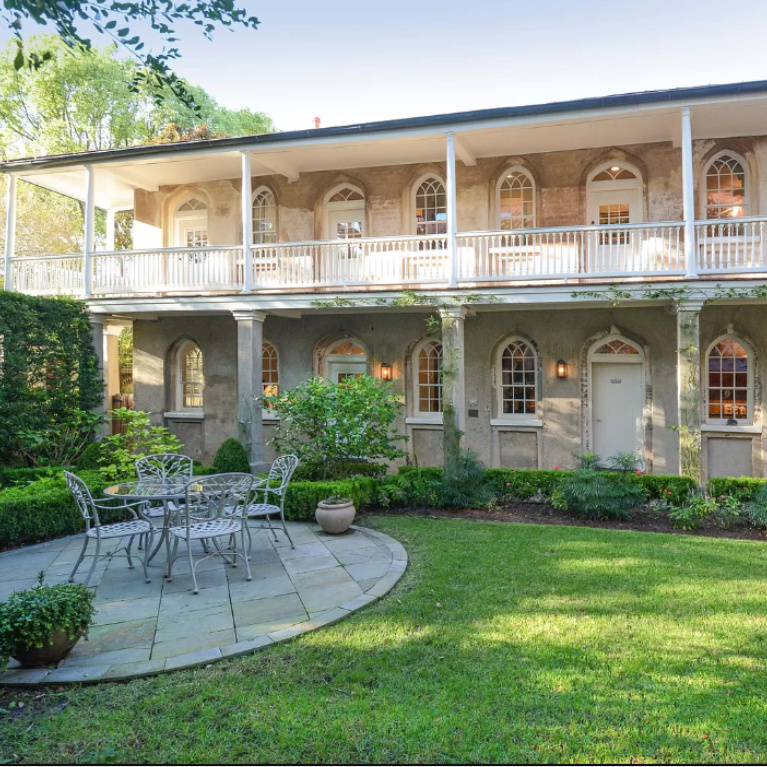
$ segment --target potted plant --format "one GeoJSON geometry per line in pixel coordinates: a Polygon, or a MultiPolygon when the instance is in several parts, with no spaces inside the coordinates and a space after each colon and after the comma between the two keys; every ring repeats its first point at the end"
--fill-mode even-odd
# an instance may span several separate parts
{"type": "Polygon", "coordinates": [[[86,636],[94,614],[93,600],[94,594],[83,585],[66,583],[52,586],[44,586],[42,572],[37,587],[12,594],[6,602],[0,604],[0,668],[4,667],[10,655],[26,667],[36,667],[56,663],[66,656],[81,636],[86,636]]]}
{"type": "Polygon", "coordinates": [[[319,502],[315,514],[316,521],[324,531],[333,534],[345,533],[354,520],[356,511],[352,498],[338,495],[333,495],[319,502]]]}

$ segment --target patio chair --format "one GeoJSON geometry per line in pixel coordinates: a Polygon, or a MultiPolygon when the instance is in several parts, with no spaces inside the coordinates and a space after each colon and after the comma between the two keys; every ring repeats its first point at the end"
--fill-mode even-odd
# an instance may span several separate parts
{"type": "Polygon", "coordinates": [[[91,540],[95,538],[96,548],[92,565],[84,583],[87,588],[100,555],[112,557],[123,549],[127,556],[129,568],[134,568],[131,550],[135,538],[146,539],[145,550],[142,562],[146,583],[150,582],[147,566],[147,557],[154,533],[154,526],[144,516],[149,504],[145,501],[115,503],[113,499],[106,498],[94,500],[85,482],[74,474],[64,471],[67,485],[86,523],[85,537],[82,550],[68,580],[72,582],[79,567],[86,555],[86,551],[91,540]],[[114,512],[126,511],[132,516],[129,520],[106,524],[101,523],[98,510],[114,512]],[[108,554],[100,554],[102,540],[128,537],[128,546],[121,546],[108,554]]]}
{"type": "MultiPolygon", "coordinates": [[[[155,480],[159,481],[176,480],[186,483],[193,475],[193,460],[185,455],[173,453],[152,454],[138,459],[135,464],[135,469],[139,480],[155,480]]],[[[159,504],[151,504],[145,515],[150,519],[166,518],[166,504],[159,504]]],[[[179,505],[171,501],[167,505],[171,512],[179,512],[179,505]]]]}
{"type": "MultiPolygon", "coordinates": [[[[272,530],[276,542],[277,540],[276,528],[271,521],[271,517],[279,515],[282,528],[292,548],[295,548],[285,523],[284,512],[285,496],[291,479],[299,463],[299,459],[294,454],[278,457],[272,464],[269,473],[266,479],[259,482],[254,489],[255,499],[263,492],[262,501],[248,504],[244,512],[246,518],[261,518],[265,520],[261,528],[272,530]]],[[[249,544],[248,555],[252,544],[248,527],[249,544]]]]}
{"type": "Polygon", "coordinates": [[[195,478],[187,484],[185,495],[185,523],[171,527],[168,532],[173,541],[173,550],[168,567],[168,582],[172,581],[172,569],[178,555],[178,546],[181,539],[186,542],[188,560],[193,581],[193,593],[197,594],[199,590],[196,578],[196,567],[203,561],[213,556],[222,556],[226,563],[236,567],[237,557],[243,557],[246,570],[246,580],[252,580],[248,560],[244,553],[238,550],[237,533],[242,538],[243,518],[241,510],[249,498],[253,482],[253,476],[245,473],[226,473],[195,478]],[[196,540],[203,546],[207,542],[207,548],[203,548],[203,556],[194,561],[192,546],[196,540]],[[219,541],[226,538],[224,549],[219,541]]]}

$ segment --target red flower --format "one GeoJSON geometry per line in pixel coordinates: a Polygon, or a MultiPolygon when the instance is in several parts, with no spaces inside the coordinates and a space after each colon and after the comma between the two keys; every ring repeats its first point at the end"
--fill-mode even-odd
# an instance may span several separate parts
{"type": "Polygon", "coordinates": [[[636,473],[636,475],[642,475],[642,471],[641,470],[637,470],[636,473]]]}
{"type": "Polygon", "coordinates": [[[558,464],[557,466],[556,464],[554,467],[554,470],[558,470],[559,468],[558,464]]]}

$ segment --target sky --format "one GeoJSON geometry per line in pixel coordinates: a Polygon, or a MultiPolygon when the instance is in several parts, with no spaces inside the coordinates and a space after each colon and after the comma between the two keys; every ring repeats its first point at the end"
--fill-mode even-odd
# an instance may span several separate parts
{"type": "MultiPolygon", "coordinates": [[[[218,31],[212,43],[205,40],[194,25],[179,27],[181,58],[175,66],[175,72],[207,90],[222,106],[266,112],[280,130],[311,128],[319,116],[322,127],[415,116],[688,86],[767,79],[767,4],[762,0],[745,0],[726,4],[718,0],[643,0],[626,3],[585,0],[578,2],[479,0],[387,0],[383,2],[336,0],[317,2],[282,0],[239,0],[239,4],[262,21],[258,30],[218,31]]],[[[8,39],[8,32],[1,31],[0,40],[8,39]]]]}

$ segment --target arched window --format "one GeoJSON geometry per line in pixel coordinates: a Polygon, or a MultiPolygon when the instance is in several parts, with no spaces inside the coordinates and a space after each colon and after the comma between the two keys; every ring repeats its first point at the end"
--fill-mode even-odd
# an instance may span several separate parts
{"type": "Polygon", "coordinates": [[[512,338],[501,350],[499,363],[500,367],[500,395],[499,418],[534,418],[537,413],[537,405],[538,363],[536,353],[531,344],[521,338],[512,338]]]}
{"type": "Polygon", "coordinates": [[[744,160],[729,152],[722,152],[711,159],[706,168],[705,175],[706,203],[705,217],[710,220],[736,218],[740,218],[748,215],[747,180],[744,160]]]}
{"type": "Polygon", "coordinates": [[[178,349],[176,374],[177,378],[177,411],[203,410],[204,393],[203,356],[199,347],[193,341],[187,341],[178,349]]]}
{"type": "Polygon", "coordinates": [[[707,419],[712,422],[727,423],[733,421],[743,421],[750,423],[753,418],[753,400],[752,391],[753,367],[750,352],[742,342],[732,337],[723,337],[714,342],[708,351],[706,367],[707,373],[707,419]]]}
{"type": "MultiPolygon", "coordinates": [[[[639,169],[622,161],[610,161],[596,167],[587,180],[587,215],[589,224],[610,227],[619,227],[635,223],[640,223],[644,220],[643,181],[639,169]]],[[[600,244],[626,243],[629,239],[625,231],[621,232],[603,233],[600,237],[600,244]]]]}
{"type": "Polygon", "coordinates": [[[367,352],[357,340],[348,338],[340,341],[336,341],[331,344],[324,358],[323,368],[325,377],[334,383],[341,383],[348,378],[358,378],[368,373],[367,352]]]}
{"type": "Polygon", "coordinates": [[[442,407],[443,347],[439,341],[428,339],[418,345],[414,352],[413,367],[415,371],[414,382],[416,415],[423,417],[441,417],[442,407]]]}
{"type": "Polygon", "coordinates": [[[260,188],[254,195],[252,207],[253,233],[253,245],[266,244],[276,242],[277,236],[277,207],[274,195],[268,188],[260,188]]]}
{"type": "Polygon", "coordinates": [[[527,172],[520,168],[509,168],[500,180],[498,187],[498,207],[501,230],[514,230],[535,227],[535,189],[533,180],[527,172]]]}
{"type": "Polygon", "coordinates": [[[194,197],[188,199],[177,208],[174,219],[175,225],[175,231],[176,247],[184,247],[192,248],[208,246],[208,212],[206,202],[194,197]]]}
{"type": "Polygon", "coordinates": [[[362,238],[365,234],[365,200],[364,195],[360,189],[349,184],[345,184],[331,190],[325,198],[325,212],[327,232],[327,238],[331,240],[345,240],[362,238]]]}
{"type": "Polygon", "coordinates": [[[262,370],[263,392],[264,396],[276,396],[279,392],[279,383],[278,356],[276,348],[269,342],[262,343],[262,370]]]}
{"type": "Polygon", "coordinates": [[[420,182],[415,191],[414,198],[415,207],[414,214],[416,226],[416,234],[422,236],[444,234],[447,230],[447,220],[446,193],[444,183],[436,177],[428,177],[420,182]]]}

